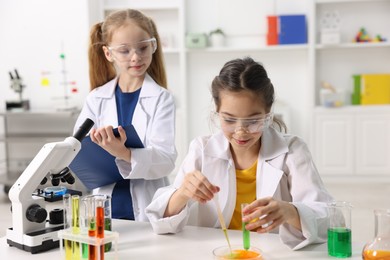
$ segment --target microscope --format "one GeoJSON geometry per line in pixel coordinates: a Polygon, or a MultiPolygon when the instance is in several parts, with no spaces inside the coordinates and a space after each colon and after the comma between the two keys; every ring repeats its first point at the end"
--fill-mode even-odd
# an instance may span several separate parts
{"type": "Polygon", "coordinates": [[[8,229],[6,235],[8,245],[30,252],[33,254],[49,250],[53,248],[59,247],[58,231],[64,228],[64,223],[51,224],[47,219],[48,215],[45,206],[45,198],[38,195],[35,191],[42,181],[49,176],[53,185],[58,185],[61,180],[72,184],[75,180],[71,172],[68,167],[81,149],[81,142],[91,129],[94,123],[92,120],[87,118],[74,135],[66,138],[64,141],[45,144],[27,167],[11,188],[9,192],[12,208],[12,221],[13,227],[8,229]]]}
{"type": "Polygon", "coordinates": [[[11,87],[15,92],[19,94],[19,100],[17,101],[6,101],[6,110],[21,109],[25,110],[29,110],[30,109],[30,105],[29,100],[23,100],[22,96],[23,90],[25,87],[22,82],[22,79],[19,74],[17,70],[15,68],[14,72],[14,76],[10,71],[9,74],[11,82],[11,87]]]}

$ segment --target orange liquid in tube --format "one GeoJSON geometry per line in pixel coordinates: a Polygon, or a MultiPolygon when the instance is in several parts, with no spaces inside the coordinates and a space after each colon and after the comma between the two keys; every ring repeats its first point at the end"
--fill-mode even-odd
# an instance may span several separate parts
{"type": "MultiPolygon", "coordinates": [[[[104,227],[105,229],[104,220],[104,208],[99,206],[96,209],[96,236],[99,238],[104,238],[104,227]]],[[[104,245],[101,245],[100,248],[100,259],[103,260],[104,260],[104,245]]]]}

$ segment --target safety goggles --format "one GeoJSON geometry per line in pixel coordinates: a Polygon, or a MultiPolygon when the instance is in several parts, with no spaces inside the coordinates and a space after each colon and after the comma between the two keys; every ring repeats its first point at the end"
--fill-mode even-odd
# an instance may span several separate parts
{"type": "Polygon", "coordinates": [[[234,133],[239,130],[243,130],[247,132],[252,134],[261,132],[265,128],[269,127],[271,125],[273,118],[273,113],[271,112],[262,116],[253,117],[249,118],[237,118],[226,115],[221,114],[216,112],[215,115],[220,120],[215,120],[219,122],[218,126],[225,131],[230,133],[234,133]]]}
{"type": "Polygon", "coordinates": [[[116,60],[122,62],[126,61],[130,61],[134,54],[136,54],[140,57],[142,58],[151,56],[156,50],[157,48],[157,43],[156,38],[153,37],[153,38],[135,43],[133,44],[123,44],[116,46],[109,46],[107,47],[116,60]]]}

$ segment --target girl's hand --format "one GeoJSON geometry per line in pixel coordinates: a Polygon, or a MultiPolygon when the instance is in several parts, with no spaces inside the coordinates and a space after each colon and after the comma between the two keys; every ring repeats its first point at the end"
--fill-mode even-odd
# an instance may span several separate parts
{"type": "Polygon", "coordinates": [[[246,206],[243,210],[244,217],[243,218],[243,222],[247,222],[246,229],[251,230],[255,230],[259,233],[264,233],[268,232],[282,224],[287,223],[293,226],[299,230],[301,230],[300,219],[299,214],[295,206],[287,202],[274,200],[272,197],[268,197],[257,200],[246,206]]]}
{"type": "Polygon", "coordinates": [[[119,137],[115,137],[112,126],[108,126],[95,129],[91,129],[90,136],[92,141],[100,146],[113,156],[126,161],[130,162],[131,158],[131,152],[124,144],[127,139],[126,133],[122,126],[119,126],[118,129],[119,137]]]}
{"type": "Polygon", "coordinates": [[[199,171],[192,171],[194,172],[187,173],[181,186],[178,191],[181,195],[187,198],[187,200],[192,199],[201,203],[205,203],[213,198],[215,193],[219,192],[220,188],[210,183],[206,177],[199,171]]]}
{"type": "Polygon", "coordinates": [[[189,200],[192,199],[201,203],[205,203],[213,198],[215,193],[219,192],[220,188],[210,183],[206,177],[202,173],[198,171],[192,171],[194,172],[187,173],[185,177],[181,186],[174,192],[169,201],[166,209],[164,213],[164,217],[168,217],[179,214],[183,209],[186,205],[189,200]]]}

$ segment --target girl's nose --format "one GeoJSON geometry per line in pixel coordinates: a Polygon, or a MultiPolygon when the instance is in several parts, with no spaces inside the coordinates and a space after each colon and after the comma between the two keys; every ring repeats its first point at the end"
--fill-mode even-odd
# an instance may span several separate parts
{"type": "Polygon", "coordinates": [[[234,131],[236,134],[243,134],[248,133],[248,131],[247,127],[246,127],[242,125],[238,125],[238,127],[237,125],[234,131]]]}
{"type": "Polygon", "coordinates": [[[141,59],[140,54],[139,56],[136,52],[132,52],[134,53],[131,55],[131,61],[134,61],[132,62],[137,61],[141,59]]]}

